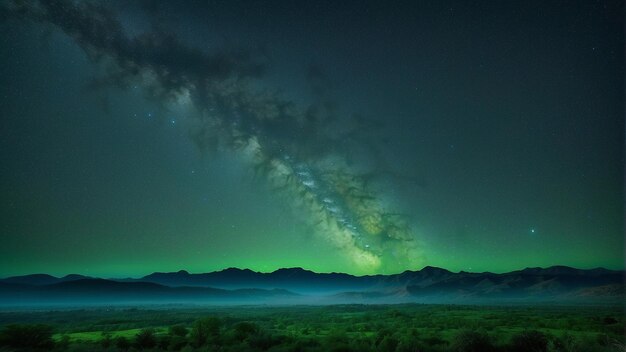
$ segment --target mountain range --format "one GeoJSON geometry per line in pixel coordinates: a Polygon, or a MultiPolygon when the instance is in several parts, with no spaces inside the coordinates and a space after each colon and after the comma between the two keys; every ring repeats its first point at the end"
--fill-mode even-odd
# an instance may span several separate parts
{"type": "Polygon", "coordinates": [[[208,273],[192,274],[185,271],[162,273],[156,272],[141,278],[103,279],[73,274],[62,277],[40,274],[10,277],[0,280],[0,305],[93,304],[183,303],[235,304],[321,304],[344,303],[398,303],[402,302],[484,304],[534,303],[593,304],[621,304],[625,301],[624,286],[625,271],[617,271],[600,268],[585,270],[562,266],[555,266],[547,268],[530,268],[499,274],[487,272],[480,273],[456,272],[429,266],[417,271],[406,271],[400,274],[386,275],[355,276],[343,273],[317,273],[300,268],[283,268],[270,273],[257,272],[247,269],[230,268],[208,273]]]}

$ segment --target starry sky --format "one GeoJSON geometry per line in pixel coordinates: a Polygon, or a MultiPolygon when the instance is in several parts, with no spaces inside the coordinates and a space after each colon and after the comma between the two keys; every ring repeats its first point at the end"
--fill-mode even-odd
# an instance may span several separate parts
{"type": "Polygon", "coordinates": [[[59,275],[71,273],[104,276],[140,276],[155,271],[207,272],[234,266],[267,272],[283,267],[301,267],[315,271],[360,274],[395,273],[431,265],[453,270],[501,272],[536,266],[564,265],[624,269],[624,58],[623,1],[397,1],[121,1],[8,1],[0,6],[0,276],[43,272],[59,275]]]}

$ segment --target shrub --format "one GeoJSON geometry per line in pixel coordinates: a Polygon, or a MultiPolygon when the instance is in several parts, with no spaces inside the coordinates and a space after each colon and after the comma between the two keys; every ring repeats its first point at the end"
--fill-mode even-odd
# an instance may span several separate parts
{"type": "Polygon", "coordinates": [[[122,351],[126,351],[130,349],[131,345],[127,338],[123,337],[124,336],[120,336],[115,339],[115,344],[118,349],[122,351]]]}
{"type": "Polygon", "coordinates": [[[185,337],[179,336],[172,336],[170,340],[169,346],[169,350],[176,351],[182,350],[187,344],[187,340],[185,337]]]}
{"type": "Polygon", "coordinates": [[[135,337],[135,345],[140,349],[149,349],[154,348],[157,344],[157,340],[153,329],[147,328],[141,330],[135,337]]]}
{"type": "Polygon", "coordinates": [[[60,338],[56,343],[56,349],[59,350],[63,351],[68,349],[70,345],[71,340],[69,336],[70,335],[63,334],[60,338]]]}
{"type": "Polygon", "coordinates": [[[288,339],[284,336],[274,336],[268,333],[256,333],[250,336],[247,341],[249,346],[258,349],[263,350],[267,350],[272,347],[288,343],[288,339]]]}
{"type": "Polygon", "coordinates": [[[548,338],[542,332],[534,330],[528,330],[520,333],[512,337],[510,346],[510,350],[514,352],[546,352],[548,349],[548,338]]]}
{"type": "Polygon", "coordinates": [[[463,330],[456,335],[452,343],[451,350],[457,352],[487,352],[494,351],[494,347],[489,337],[486,333],[481,331],[477,331],[463,330]]]}
{"type": "Polygon", "coordinates": [[[220,321],[216,318],[211,317],[207,317],[196,321],[193,326],[190,335],[191,342],[195,347],[199,347],[205,345],[210,342],[218,342],[220,335],[220,321]]]}
{"type": "Polygon", "coordinates": [[[345,345],[349,345],[350,341],[349,337],[348,336],[344,331],[340,330],[333,330],[327,335],[325,339],[325,343],[329,346],[337,346],[345,344],[345,345]]]}
{"type": "Polygon", "coordinates": [[[256,324],[248,322],[240,322],[235,325],[234,330],[235,334],[235,338],[240,341],[244,340],[250,336],[257,334],[260,330],[258,326],[256,324]]]}
{"type": "Polygon", "coordinates": [[[559,337],[554,337],[549,343],[548,350],[555,352],[571,352],[577,350],[576,345],[577,345],[576,340],[572,335],[566,333],[559,337]]]}
{"type": "Polygon", "coordinates": [[[379,351],[388,352],[392,352],[396,351],[396,347],[398,346],[398,341],[390,335],[386,335],[378,345],[378,349],[379,351]]]}
{"type": "Polygon", "coordinates": [[[112,337],[110,333],[103,332],[102,335],[102,337],[100,341],[100,345],[104,348],[106,349],[110,347],[113,343],[113,341],[112,337]]]}
{"type": "Polygon", "coordinates": [[[167,350],[171,344],[172,338],[172,336],[170,335],[162,335],[156,340],[158,340],[157,345],[160,350],[167,350]]]}
{"type": "Polygon", "coordinates": [[[187,335],[188,333],[188,331],[186,327],[182,325],[173,325],[175,326],[171,326],[168,331],[169,335],[174,336],[178,336],[183,337],[187,335]]]}
{"type": "Polygon", "coordinates": [[[352,348],[349,344],[345,343],[341,343],[334,346],[330,347],[329,351],[332,352],[356,352],[357,350],[352,348]]]}

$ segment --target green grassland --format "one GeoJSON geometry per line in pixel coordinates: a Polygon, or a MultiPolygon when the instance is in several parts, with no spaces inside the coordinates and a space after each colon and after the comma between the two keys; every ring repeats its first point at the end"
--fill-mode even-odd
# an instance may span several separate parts
{"type": "MultiPolygon", "coordinates": [[[[80,351],[157,350],[214,351],[264,350],[279,351],[488,351],[512,351],[525,350],[548,351],[624,351],[625,318],[623,307],[527,307],[432,305],[407,304],[393,305],[279,306],[197,307],[106,308],[71,310],[0,311],[0,326],[44,324],[50,328],[52,344],[47,345],[46,349],[80,351]],[[521,346],[525,341],[534,341],[538,344],[521,346]]],[[[5,350],[19,350],[21,346],[5,343],[5,350]]]]}

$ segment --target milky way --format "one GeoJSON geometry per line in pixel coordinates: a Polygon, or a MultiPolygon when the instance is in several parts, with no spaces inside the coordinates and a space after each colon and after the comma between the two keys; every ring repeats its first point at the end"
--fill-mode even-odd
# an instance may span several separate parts
{"type": "Polygon", "coordinates": [[[384,190],[373,187],[377,170],[365,170],[348,162],[344,136],[333,132],[340,117],[334,116],[333,110],[323,103],[303,107],[259,87],[266,67],[262,57],[253,51],[239,50],[208,53],[185,45],[174,36],[157,31],[147,32],[132,37],[127,35],[113,12],[98,4],[63,1],[22,2],[17,1],[4,4],[3,16],[22,18],[52,25],[74,39],[93,60],[107,67],[108,73],[101,82],[124,87],[139,82],[152,98],[164,104],[174,104],[184,99],[191,102],[197,114],[189,114],[196,119],[190,135],[200,148],[207,151],[232,150],[243,153],[256,174],[265,177],[275,190],[300,213],[306,214],[302,220],[312,228],[317,237],[342,250],[359,269],[370,271],[398,265],[410,268],[422,262],[422,255],[406,218],[392,212],[392,203],[382,201],[380,195],[384,190]]]}

